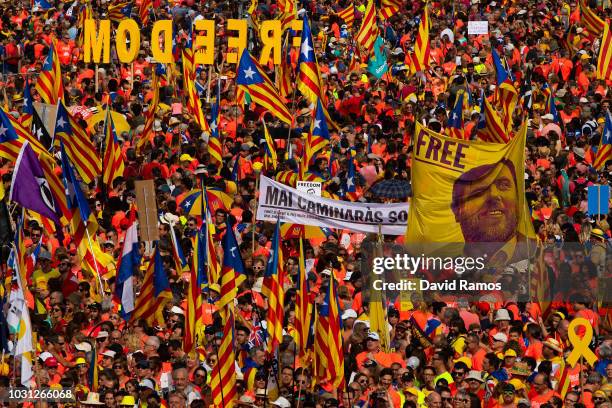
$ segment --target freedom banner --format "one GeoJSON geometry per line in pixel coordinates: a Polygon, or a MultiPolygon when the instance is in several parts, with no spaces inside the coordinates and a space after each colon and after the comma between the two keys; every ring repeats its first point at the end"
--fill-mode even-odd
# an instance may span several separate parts
{"type": "Polygon", "coordinates": [[[261,175],[257,216],[257,220],[289,223],[322,227],[346,229],[364,233],[378,233],[380,228],[382,234],[395,235],[401,235],[405,233],[408,216],[408,203],[381,204],[377,203],[358,203],[329,199],[302,192],[261,175]]]}
{"type": "Polygon", "coordinates": [[[406,243],[501,243],[512,251],[519,242],[527,242],[526,237],[535,238],[525,197],[524,184],[524,154],[526,135],[526,125],[506,144],[498,144],[479,141],[467,141],[450,138],[427,129],[417,122],[415,132],[414,157],[412,171],[412,185],[413,193],[406,237],[406,243]]]}

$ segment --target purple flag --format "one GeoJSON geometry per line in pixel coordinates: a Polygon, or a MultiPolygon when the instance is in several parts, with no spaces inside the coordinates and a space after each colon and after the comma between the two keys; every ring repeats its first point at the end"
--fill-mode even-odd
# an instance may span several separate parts
{"type": "Polygon", "coordinates": [[[49,185],[37,156],[28,142],[26,141],[23,145],[16,162],[12,180],[11,189],[9,199],[18,203],[22,206],[33,211],[58,223],[60,222],[57,208],[49,185]]]}

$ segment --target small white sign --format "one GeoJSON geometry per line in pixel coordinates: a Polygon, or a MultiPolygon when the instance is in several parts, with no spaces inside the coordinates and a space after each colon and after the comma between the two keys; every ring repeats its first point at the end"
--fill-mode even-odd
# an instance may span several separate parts
{"type": "Polygon", "coordinates": [[[488,25],[488,21],[484,20],[486,21],[468,21],[468,35],[475,35],[488,34],[489,30],[488,25]]]}
{"type": "Polygon", "coordinates": [[[322,193],[322,182],[297,181],[296,189],[301,192],[311,195],[315,195],[316,196],[321,197],[322,193]]]}

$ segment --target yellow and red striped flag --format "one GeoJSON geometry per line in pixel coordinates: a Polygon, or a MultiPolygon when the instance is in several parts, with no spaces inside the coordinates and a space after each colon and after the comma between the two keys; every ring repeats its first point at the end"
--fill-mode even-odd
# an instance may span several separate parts
{"type": "Polygon", "coordinates": [[[603,131],[602,137],[594,162],[593,167],[598,170],[602,168],[608,160],[612,160],[612,116],[610,112],[606,112],[606,119],[603,131]]]}
{"type": "Polygon", "coordinates": [[[379,12],[379,17],[381,20],[388,19],[398,13],[400,9],[402,4],[402,0],[382,0],[381,5],[381,9],[379,12]]]}
{"type": "Polygon", "coordinates": [[[429,34],[430,22],[428,8],[428,3],[424,7],[423,14],[419,26],[417,37],[414,46],[414,51],[411,56],[412,62],[411,69],[415,72],[426,71],[430,65],[429,61],[430,59],[430,49],[429,34]]]}
{"type": "Polygon", "coordinates": [[[269,132],[265,122],[262,117],[261,121],[264,131],[265,146],[264,151],[265,151],[264,162],[264,168],[276,170],[278,165],[278,161],[275,144],[269,132]]]}
{"type": "Polygon", "coordinates": [[[579,3],[580,9],[581,15],[580,13],[581,24],[592,36],[598,37],[604,30],[605,21],[601,18],[587,5],[586,0],[580,0],[579,3]]]}
{"type": "Polygon", "coordinates": [[[344,372],[344,357],[342,340],[342,323],[340,318],[335,279],[332,277],[325,291],[325,300],[320,306],[317,322],[315,326],[315,342],[314,346],[315,356],[315,375],[321,385],[330,389],[337,389],[343,391],[345,383],[344,372]]]}
{"type": "Polygon", "coordinates": [[[303,16],[303,26],[301,40],[300,52],[298,60],[298,70],[297,87],[307,100],[311,103],[316,103],[321,97],[321,84],[318,65],[314,51],[314,44],[307,16],[303,16]]]}
{"type": "Polygon", "coordinates": [[[216,365],[212,368],[210,384],[213,398],[213,406],[216,408],[232,408],[237,395],[236,384],[236,370],[233,333],[234,329],[234,316],[233,305],[231,304],[220,309],[219,312],[223,325],[223,333],[221,343],[218,350],[218,360],[216,365]]]}
{"type": "Polygon", "coordinates": [[[373,0],[369,0],[364,13],[362,23],[356,38],[357,43],[367,50],[367,56],[369,56],[373,50],[374,43],[379,34],[377,23],[375,4],[373,0]]]}
{"type": "Polygon", "coordinates": [[[110,114],[110,107],[107,107],[106,125],[105,134],[105,144],[103,177],[103,181],[111,190],[112,186],[112,182],[118,177],[122,177],[124,170],[124,164],[122,156],[121,147],[118,142],[112,118],[110,114]]]}
{"type": "Polygon", "coordinates": [[[237,68],[237,86],[247,92],[252,101],[268,110],[282,121],[290,125],[292,124],[292,116],[289,110],[281,98],[278,91],[275,87],[258,62],[252,57],[247,49],[243,50],[241,58],[237,68]]]}
{"type": "Polygon", "coordinates": [[[478,138],[483,141],[494,143],[506,143],[510,140],[510,136],[506,132],[502,119],[495,109],[483,95],[483,100],[481,104],[481,117],[478,126],[478,138]]]}
{"type": "Polygon", "coordinates": [[[158,248],[156,248],[153,255],[150,260],[144,278],[141,290],[136,299],[134,311],[131,316],[131,321],[136,321],[140,319],[144,319],[151,325],[155,325],[164,323],[163,310],[166,304],[171,301],[173,297],[168,280],[162,261],[161,255],[158,248]]]}
{"type": "Polygon", "coordinates": [[[293,93],[292,70],[291,59],[290,55],[289,36],[286,36],[281,63],[279,69],[278,82],[278,86],[279,92],[282,97],[286,98],[293,93]]]}
{"type": "Polygon", "coordinates": [[[353,3],[350,3],[347,7],[337,13],[338,17],[344,21],[350,29],[351,28],[352,28],[354,20],[355,20],[355,7],[353,3]]]}
{"type": "Polygon", "coordinates": [[[131,17],[132,4],[131,0],[127,2],[122,2],[114,4],[109,4],[108,9],[108,17],[111,21],[118,22],[131,17]]]}
{"type": "Polygon", "coordinates": [[[186,353],[190,352],[199,345],[198,334],[202,325],[203,308],[202,295],[202,286],[206,275],[205,266],[205,262],[206,242],[207,238],[206,231],[206,218],[203,214],[203,223],[193,240],[193,251],[192,263],[190,269],[190,278],[188,287],[185,326],[185,331],[183,341],[183,348],[186,353]]]}
{"type": "Polygon", "coordinates": [[[280,245],[281,238],[280,225],[280,221],[277,221],[271,247],[270,255],[267,264],[263,279],[263,283],[261,293],[267,298],[268,302],[267,317],[266,316],[268,338],[267,342],[268,352],[273,353],[282,342],[284,315],[284,291],[282,286],[283,278],[283,262],[282,249],[280,245]]]}
{"type": "Polygon", "coordinates": [[[89,183],[101,174],[101,160],[95,146],[83,128],[78,123],[68,112],[63,101],[59,101],[57,113],[57,118],[55,128],[56,141],[63,141],[70,159],[79,174],[85,183],[89,183]]]}
{"type": "Polygon", "coordinates": [[[612,34],[610,31],[610,24],[606,22],[604,25],[603,33],[600,44],[599,53],[596,72],[597,79],[604,80],[612,80],[612,34]]]}
{"type": "Polygon", "coordinates": [[[300,236],[299,251],[298,276],[296,284],[296,306],[295,311],[296,333],[296,343],[299,350],[299,356],[303,358],[306,354],[308,346],[308,341],[312,311],[312,307],[309,296],[309,289],[305,266],[303,244],[303,240],[300,236]]]}
{"type": "Polygon", "coordinates": [[[136,151],[139,153],[146,143],[151,139],[150,135],[153,131],[153,127],[155,119],[155,114],[157,110],[159,103],[159,83],[157,75],[156,70],[152,74],[152,78],[153,94],[152,98],[149,104],[148,110],[144,112],[145,120],[144,127],[136,144],[136,151]]]}
{"type": "Polygon", "coordinates": [[[223,253],[223,258],[221,274],[220,292],[220,296],[217,305],[220,309],[233,302],[238,292],[238,287],[246,278],[244,265],[241,256],[239,247],[231,223],[227,220],[226,227],[226,231],[222,241],[223,253]]]}
{"type": "Polygon", "coordinates": [[[152,0],[142,0],[141,4],[139,8],[139,16],[141,23],[141,27],[144,27],[143,28],[147,26],[149,22],[149,14],[150,10],[152,7],[152,0]]]}
{"type": "Polygon", "coordinates": [[[211,131],[205,115],[202,109],[202,103],[194,83],[192,68],[192,64],[188,62],[187,54],[189,54],[188,50],[183,50],[183,73],[184,89],[188,99],[187,106],[188,110],[193,116],[196,122],[203,131],[207,131],[210,135],[211,131]]]}
{"type": "Polygon", "coordinates": [[[60,63],[56,50],[56,44],[51,44],[48,54],[43,65],[35,87],[41,98],[44,103],[55,105],[63,97],[64,91],[63,87],[60,63]]]}

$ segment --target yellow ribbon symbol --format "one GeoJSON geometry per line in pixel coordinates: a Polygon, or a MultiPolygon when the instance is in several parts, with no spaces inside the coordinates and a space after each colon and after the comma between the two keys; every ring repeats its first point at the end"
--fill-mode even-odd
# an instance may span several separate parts
{"type": "Polygon", "coordinates": [[[578,361],[580,357],[584,357],[592,367],[597,361],[597,357],[589,347],[590,344],[593,337],[593,329],[589,321],[584,318],[576,318],[570,322],[568,329],[568,334],[569,340],[573,347],[573,349],[567,359],[568,364],[574,367],[578,361]],[[585,333],[582,339],[581,339],[576,332],[577,327],[585,327],[585,333]]]}

